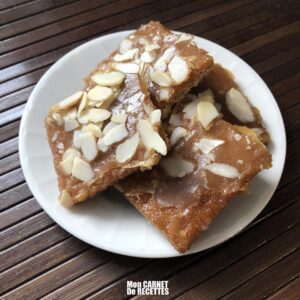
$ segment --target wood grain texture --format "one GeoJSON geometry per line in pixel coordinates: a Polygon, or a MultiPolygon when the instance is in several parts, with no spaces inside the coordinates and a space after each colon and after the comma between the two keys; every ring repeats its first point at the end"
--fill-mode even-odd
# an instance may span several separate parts
{"type": "Polygon", "coordinates": [[[300,2],[293,0],[245,0],[237,1],[213,0],[209,1],[195,0],[91,0],[1,0],[0,5],[0,299],[126,299],[126,280],[169,280],[171,296],[164,298],[195,299],[300,299],[300,241],[300,196],[299,192],[300,180],[300,86],[300,2]],[[139,259],[116,255],[92,247],[71,236],[51,220],[33,197],[25,181],[20,165],[18,151],[18,135],[21,117],[27,100],[35,85],[48,68],[71,49],[83,43],[106,33],[135,28],[152,19],[160,21],[174,30],[179,30],[204,37],[218,43],[239,55],[257,71],[271,89],[281,110],[285,123],[288,143],[285,169],[277,190],[270,202],[260,215],[240,234],[219,246],[191,256],[159,260],[139,259]]]}

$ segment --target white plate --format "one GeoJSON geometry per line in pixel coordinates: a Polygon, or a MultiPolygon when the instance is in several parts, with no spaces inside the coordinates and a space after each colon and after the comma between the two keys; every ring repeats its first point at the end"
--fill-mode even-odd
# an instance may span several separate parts
{"type": "MultiPolygon", "coordinates": [[[[99,194],[93,199],[71,209],[66,209],[59,205],[57,199],[59,194],[57,180],[44,126],[44,119],[50,106],[65,98],[74,92],[84,87],[82,79],[95,67],[97,63],[108,56],[131,31],[125,31],[112,34],[95,39],[76,48],[67,54],[52,66],[39,81],[27,102],[20,126],[20,138],[19,147],[21,164],[27,182],[35,198],[51,218],[67,231],[78,238],[94,246],[116,253],[133,256],[155,258],[178,256],[180,255],[161,234],[152,226],[118,193],[112,190],[99,194]]],[[[255,106],[259,108],[266,126],[271,136],[270,150],[273,157],[273,167],[255,177],[251,185],[251,194],[237,196],[221,213],[206,232],[200,235],[191,248],[186,254],[194,253],[217,245],[235,235],[251,222],[262,210],[272,197],[281,176],[285,159],[286,147],[286,137],[282,118],[275,99],[263,81],[253,69],[233,53],[214,43],[201,38],[195,37],[196,43],[214,56],[215,60],[223,65],[234,73],[241,88],[255,106]]]]}

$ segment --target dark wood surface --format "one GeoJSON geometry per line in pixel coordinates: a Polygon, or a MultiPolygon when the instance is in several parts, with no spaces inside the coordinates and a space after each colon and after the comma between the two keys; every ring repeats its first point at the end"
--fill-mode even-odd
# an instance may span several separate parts
{"type": "Polygon", "coordinates": [[[172,0],[159,1],[147,0],[94,0],[90,1],[74,0],[0,0],[0,194],[0,299],[82,299],[126,299],[126,280],[168,280],[172,298],[187,299],[300,299],[300,150],[300,2],[288,0],[246,0],[232,1],[212,0],[208,1],[172,0]],[[277,191],[264,211],[239,235],[216,248],[186,257],[158,260],[131,258],[110,253],[92,247],[71,236],[52,221],[33,197],[25,181],[20,165],[18,153],[18,131],[23,110],[28,96],[43,73],[59,58],[73,48],[87,41],[110,32],[135,28],[151,19],[159,20],[170,28],[187,32],[212,40],[233,51],[253,67],[267,83],[279,104],[285,123],[287,134],[287,156],[284,172],[277,191]]]}

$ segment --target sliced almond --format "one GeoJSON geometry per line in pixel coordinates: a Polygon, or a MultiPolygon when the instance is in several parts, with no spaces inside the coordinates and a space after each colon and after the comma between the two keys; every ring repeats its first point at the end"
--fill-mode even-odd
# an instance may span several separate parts
{"type": "Polygon", "coordinates": [[[94,173],[93,170],[89,164],[80,158],[76,157],[74,159],[72,171],[72,175],[78,179],[84,182],[89,182],[94,177],[94,173]]]}
{"type": "Polygon", "coordinates": [[[151,124],[154,125],[158,123],[159,121],[160,123],[161,117],[161,110],[159,109],[155,109],[157,110],[153,110],[150,114],[149,116],[151,124]]]}
{"type": "Polygon", "coordinates": [[[78,103],[81,98],[83,94],[83,92],[81,91],[79,91],[69,97],[60,102],[59,101],[58,107],[61,109],[65,109],[78,103]]]}
{"type": "Polygon", "coordinates": [[[133,48],[135,49],[131,49],[122,54],[117,53],[119,54],[114,55],[113,60],[117,62],[123,62],[121,61],[131,60],[138,54],[139,50],[138,48],[133,48]]]}
{"type": "Polygon", "coordinates": [[[123,81],[125,77],[125,74],[121,72],[113,71],[112,72],[102,73],[96,73],[90,78],[97,84],[103,86],[107,86],[111,87],[120,85],[123,81]]]}
{"type": "Polygon", "coordinates": [[[162,158],[159,164],[169,176],[174,177],[179,177],[179,178],[183,177],[188,174],[192,173],[194,169],[194,164],[186,160],[179,158],[174,158],[170,157],[168,158],[162,158]]]}
{"type": "Polygon", "coordinates": [[[127,116],[129,115],[121,113],[116,113],[118,114],[113,114],[111,118],[111,121],[118,124],[123,123],[125,123],[127,119],[127,116]]]}
{"type": "Polygon", "coordinates": [[[154,50],[160,49],[160,46],[157,44],[149,44],[145,46],[145,51],[150,52],[154,50]]]}
{"type": "Polygon", "coordinates": [[[89,119],[91,121],[95,123],[104,121],[108,119],[111,115],[111,114],[112,113],[105,109],[97,109],[93,108],[88,111],[89,119]]]}
{"type": "Polygon", "coordinates": [[[119,163],[123,163],[131,159],[134,155],[136,151],[139,144],[139,137],[138,132],[121,144],[116,148],[116,159],[119,163]]]}
{"type": "Polygon", "coordinates": [[[247,100],[242,94],[241,92],[234,88],[231,88],[226,94],[226,103],[228,108],[233,115],[240,121],[244,123],[247,123],[252,122],[255,120],[254,115],[250,106],[247,100]]]}
{"type": "Polygon", "coordinates": [[[161,88],[159,94],[159,99],[162,100],[168,100],[170,97],[170,90],[167,88],[161,88]]]}
{"type": "Polygon", "coordinates": [[[176,41],[175,44],[177,44],[181,42],[189,41],[193,39],[193,36],[188,34],[183,33],[183,35],[182,33],[176,41]]]}
{"type": "Polygon", "coordinates": [[[98,126],[94,124],[89,124],[84,126],[83,126],[81,130],[83,131],[81,132],[91,132],[94,136],[99,138],[100,136],[101,138],[102,132],[99,126],[98,126]]]}
{"type": "Polygon", "coordinates": [[[139,44],[144,45],[145,46],[149,44],[147,40],[143,37],[140,37],[138,40],[139,44]]]}
{"type": "Polygon", "coordinates": [[[97,143],[98,149],[102,152],[106,152],[108,150],[108,146],[104,144],[103,138],[99,138],[98,142],[97,143]]]}
{"type": "Polygon", "coordinates": [[[225,141],[217,139],[201,138],[199,142],[199,143],[194,144],[205,154],[207,154],[211,152],[212,150],[221,145],[225,143],[223,142],[225,141]]]}
{"type": "Polygon", "coordinates": [[[64,160],[70,156],[71,156],[81,157],[81,155],[79,151],[78,150],[71,147],[67,149],[64,153],[62,157],[62,160],[64,160]]]}
{"type": "Polygon", "coordinates": [[[80,137],[81,131],[79,130],[75,130],[73,133],[73,146],[77,148],[80,148],[80,137]]]}
{"type": "Polygon", "coordinates": [[[214,100],[214,96],[211,90],[209,89],[202,93],[199,93],[197,97],[198,100],[204,102],[209,102],[213,103],[215,102],[214,100]]]}
{"type": "Polygon", "coordinates": [[[179,126],[183,123],[182,122],[180,118],[179,114],[175,114],[173,113],[170,118],[169,123],[174,126],[179,126]]]}
{"type": "Polygon", "coordinates": [[[193,119],[197,114],[197,106],[199,102],[200,101],[194,100],[193,101],[186,105],[183,110],[184,114],[184,118],[189,119],[193,119]]]}
{"type": "Polygon", "coordinates": [[[199,102],[197,106],[198,117],[201,123],[206,130],[210,128],[209,127],[212,121],[219,116],[219,114],[215,107],[212,103],[208,102],[199,102]]]}
{"type": "Polygon", "coordinates": [[[148,69],[148,66],[145,62],[141,61],[139,65],[139,75],[141,76],[145,76],[146,73],[148,69]]]}
{"type": "Polygon", "coordinates": [[[213,163],[205,167],[207,170],[216,175],[228,178],[235,179],[233,178],[238,178],[240,175],[239,171],[234,167],[227,164],[217,163],[213,163]]]}
{"type": "Polygon", "coordinates": [[[72,120],[76,119],[77,113],[77,112],[76,108],[72,108],[72,109],[68,111],[64,117],[65,120],[66,118],[72,120]]]}
{"type": "Polygon", "coordinates": [[[74,156],[70,155],[69,156],[65,158],[65,159],[60,162],[60,165],[66,175],[70,175],[72,171],[73,164],[74,158],[74,156]]]}
{"type": "Polygon", "coordinates": [[[114,66],[115,69],[124,73],[139,73],[139,65],[135,63],[115,63],[114,66]]]}
{"type": "Polygon", "coordinates": [[[128,50],[132,49],[133,42],[132,41],[128,39],[124,39],[121,43],[119,49],[120,53],[123,54],[127,52],[128,50]]]}
{"type": "Polygon", "coordinates": [[[67,132],[72,131],[79,127],[79,125],[77,121],[73,119],[68,119],[67,117],[64,121],[64,130],[67,132]]]}
{"type": "Polygon", "coordinates": [[[103,134],[105,135],[109,130],[118,125],[118,124],[111,121],[107,123],[103,130],[103,134]]]}
{"type": "Polygon", "coordinates": [[[149,51],[145,51],[141,56],[140,58],[141,60],[142,61],[146,63],[150,63],[154,61],[156,57],[156,53],[153,51],[147,52],[149,51]]]}
{"type": "Polygon", "coordinates": [[[77,114],[77,116],[81,116],[80,115],[85,108],[86,108],[88,104],[88,99],[87,94],[88,93],[84,92],[83,93],[80,103],[77,114]]]}
{"type": "Polygon", "coordinates": [[[58,126],[60,126],[64,124],[64,121],[62,117],[59,113],[55,112],[52,114],[52,118],[54,119],[58,126]]]}
{"type": "Polygon", "coordinates": [[[59,200],[60,204],[65,207],[69,207],[73,206],[74,202],[73,204],[71,196],[66,190],[64,190],[60,193],[59,200]]]}
{"type": "Polygon", "coordinates": [[[164,72],[156,71],[158,72],[153,72],[151,75],[151,80],[159,85],[163,87],[170,87],[172,84],[173,83],[171,78],[170,77],[167,73],[162,73],[164,72]]]}
{"type": "Polygon", "coordinates": [[[172,132],[170,139],[170,143],[172,146],[176,144],[178,140],[179,141],[182,138],[188,135],[188,131],[184,128],[180,127],[176,127],[172,132]]]}
{"type": "Polygon", "coordinates": [[[118,125],[109,130],[103,138],[103,140],[104,144],[108,146],[115,143],[120,141],[125,138],[129,134],[127,130],[126,125],[123,123],[122,123],[118,125]]]}
{"type": "Polygon", "coordinates": [[[83,124],[87,124],[89,121],[89,110],[82,112],[80,116],[77,117],[79,123],[83,124]]]}
{"type": "Polygon", "coordinates": [[[172,58],[172,59],[168,65],[168,69],[173,80],[178,84],[182,83],[183,82],[188,79],[189,69],[188,65],[185,60],[180,57],[176,55],[172,58]]]}
{"type": "Polygon", "coordinates": [[[88,131],[89,132],[82,132],[80,136],[80,140],[81,150],[84,156],[88,161],[92,161],[97,155],[98,151],[96,143],[95,137],[92,132],[88,131]]]}
{"type": "Polygon", "coordinates": [[[160,137],[159,133],[155,131],[150,123],[146,120],[139,120],[138,125],[138,129],[140,133],[143,142],[146,148],[151,149],[153,149],[159,153],[163,155],[167,155],[167,148],[165,143],[164,140],[160,137]]]}
{"type": "Polygon", "coordinates": [[[174,47],[169,47],[171,48],[167,48],[164,52],[156,61],[154,65],[154,69],[157,71],[164,72],[166,69],[167,65],[170,61],[174,55],[176,51],[176,48],[174,47]]]}
{"type": "Polygon", "coordinates": [[[100,86],[97,85],[89,91],[87,95],[89,99],[93,100],[91,101],[100,102],[107,101],[113,98],[114,96],[113,90],[112,89],[108,87],[104,87],[100,86]]]}

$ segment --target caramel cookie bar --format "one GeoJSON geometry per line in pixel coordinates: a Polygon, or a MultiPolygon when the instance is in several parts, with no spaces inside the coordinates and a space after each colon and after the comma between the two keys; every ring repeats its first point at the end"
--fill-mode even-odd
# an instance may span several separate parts
{"type": "Polygon", "coordinates": [[[192,243],[202,231],[206,230],[209,225],[231,198],[240,192],[246,190],[251,179],[262,170],[271,167],[271,157],[266,147],[258,138],[255,131],[243,126],[233,125],[221,119],[221,115],[217,110],[212,100],[207,101],[207,92],[200,95],[188,95],[176,108],[169,121],[169,130],[171,149],[167,156],[161,159],[158,165],[150,171],[134,174],[118,183],[117,188],[122,191],[127,199],[144,215],[147,220],[158,228],[168,239],[179,252],[184,252],[189,249],[192,243]]]}

